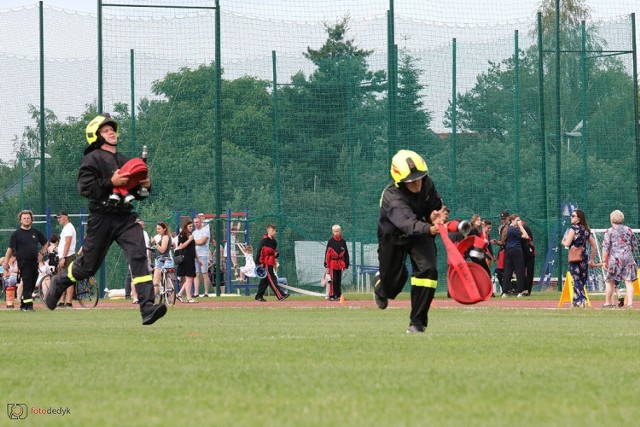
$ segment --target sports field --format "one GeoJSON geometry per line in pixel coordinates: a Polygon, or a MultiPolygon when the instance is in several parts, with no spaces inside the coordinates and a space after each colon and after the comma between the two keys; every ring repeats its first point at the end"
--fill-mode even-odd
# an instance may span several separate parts
{"type": "Polygon", "coordinates": [[[194,306],[176,305],[159,323],[142,328],[138,311],[126,302],[101,304],[94,310],[68,309],[30,313],[0,309],[1,388],[5,403],[28,405],[27,418],[21,421],[0,415],[0,425],[131,426],[153,425],[246,426],[631,426],[640,423],[640,406],[636,400],[640,386],[640,310],[601,309],[602,300],[589,309],[552,308],[560,295],[551,292],[544,298],[495,300],[467,308],[437,296],[426,335],[407,335],[408,301],[392,301],[388,310],[379,311],[366,296],[347,295],[346,303],[304,300],[296,296],[283,303],[258,304],[247,298],[222,299],[194,306]],[[65,415],[34,413],[60,408],[71,411],[65,415]]]}

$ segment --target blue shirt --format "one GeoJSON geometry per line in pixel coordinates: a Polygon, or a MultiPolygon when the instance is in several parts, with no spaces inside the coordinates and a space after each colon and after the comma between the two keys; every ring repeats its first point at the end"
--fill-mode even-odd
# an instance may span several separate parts
{"type": "Polygon", "coordinates": [[[507,232],[506,246],[505,244],[506,249],[518,249],[522,250],[522,244],[521,240],[522,236],[522,233],[518,227],[509,225],[507,232]]]}

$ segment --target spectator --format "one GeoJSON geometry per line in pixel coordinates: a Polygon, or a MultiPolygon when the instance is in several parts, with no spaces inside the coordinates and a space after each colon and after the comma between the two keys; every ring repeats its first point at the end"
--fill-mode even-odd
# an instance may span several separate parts
{"type": "Polygon", "coordinates": [[[159,293],[160,282],[162,275],[162,268],[172,268],[174,265],[171,255],[171,242],[170,231],[167,224],[161,221],[156,224],[156,231],[157,233],[151,243],[156,252],[155,262],[154,263],[153,282],[156,295],[159,293]]]}
{"type": "Polygon", "coordinates": [[[508,217],[510,224],[507,229],[506,234],[504,260],[504,267],[502,289],[502,297],[505,298],[511,293],[517,293],[518,298],[525,295],[525,270],[522,243],[522,239],[528,239],[529,236],[523,226],[521,218],[516,214],[512,214],[508,217]],[[517,290],[512,289],[511,279],[514,272],[516,276],[517,290]]]}
{"type": "Polygon", "coordinates": [[[480,215],[478,214],[473,214],[470,220],[470,223],[471,227],[468,236],[480,236],[482,232],[482,229],[483,221],[480,215]]]}
{"type": "MultiPolygon", "coordinates": [[[[223,254],[224,250],[222,245],[218,245],[216,249],[216,239],[212,237],[212,241],[211,245],[210,256],[212,262],[209,269],[210,281],[213,286],[217,286],[217,280],[216,276],[218,269],[217,258],[218,254],[221,254],[220,263],[220,286],[225,286],[225,282],[226,264],[223,254]]],[[[255,264],[254,260],[250,261],[255,264]]]]}
{"type": "Polygon", "coordinates": [[[0,262],[2,263],[2,269],[3,275],[5,282],[5,286],[13,286],[16,288],[16,292],[15,297],[17,301],[21,301],[22,287],[22,283],[18,281],[19,277],[18,272],[19,274],[18,266],[16,258],[14,253],[8,260],[4,256],[0,258],[0,262]],[[4,266],[9,265],[8,269],[4,266]]]}
{"type": "Polygon", "coordinates": [[[279,301],[283,301],[289,297],[289,293],[284,293],[278,285],[274,269],[276,264],[276,259],[279,254],[277,248],[277,242],[275,238],[277,230],[275,225],[269,224],[256,253],[257,258],[255,261],[256,264],[266,269],[267,273],[266,277],[260,280],[257,292],[255,296],[255,300],[261,302],[265,302],[264,295],[269,286],[279,301]]]}
{"type": "Polygon", "coordinates": [[[528,239],[522,239],[523,257],[525,268],[525,294],[522,296],[530,296],[532,291],[533,286],[534,274],[536,251],[533,241],[533,234],[531,228],[523,220],[523,227],[529,236],[528,239]]]}
{"type": "MultiPolygon", "coordinates": [[[[483,221],[480,215],[475,214],[470,218],[470,223],[471,227],[468,236],[476,236],[486,241],[483,236],[483,221]]],[[[490,269],[486,261],[487,253],[486,248],[481,258],[470,256],[471,250],[470,248],[465,254],[465,257],[475,264],[477,264],[484,269],[488,276],[491,277],[490,269]]]]}
{"type": "Polygon", "coordinates": [[[21,311],[35,311],[33,307],[33,294],[38,274],[38,252],[42,255],[47,251],[48,243],[47,239],[39,230],[32,228],[33,218],[32,212],[28,210],[24,210],[19,213],[18,218],[21,226],[13,232],[10,238],[10,242],[5,255],[5,260],[4,271],[8,273],[10,269],[9,261],[15,253],[17,264],[23,287],[20,308],[21,311]],[[39,244],[42,245],[42,249],[37,248],[39,244]]]}
{"type": "MultiPolygon", "coordinates": [[[[624,214],[618,210],[614,210],[610,215],[611,228],[606,231],[603,242],[602,251],[602,255],[606,269],[606,281],[605,308],[615,307],[614,291],[616,281],[624,281],[626,289],[626,304],[628,308],[632,308],[633,304],[634,288],[633,283],[637,278],[637,266],[634,256],[638,248],[638,243],[632,229],[624,225],[624,214]]],[[[593,249],[589,264],[593,264],[593,249]]]]}
{"type": "MultiPolygon", "coordinates": [[[[492,239],[491,243],[496,245],[499,247],[498,251],[496,267],[496,276],[497,280],[502,288],[503,283],[504,261],[505,250],[506,234],[508,229],[509,223],[509,218],[510,214],[507,210],[503,210],[500,214],[500,219],[501,223],[498,229],[499,239],[492,239]]],[[[511,284],[508,288],[511,289],[511,284]]],[[[503,289],[503,294],[505,293],[503,289]]]]}
{"type": "MultiPolygon", "coordinates": [[[[127,258],[136,288],[143,325],[151,325],[166,314],[167,306],[163,304],[156,304],[151,275],[149,271],[144,236],[140,227],[135,221],[136,217],[131,204],[122,202],[114,203],[110,202],[109,197],[115,188],[129,185],[130,173],[120,171],[129,159],[117,151],[119,126],[109,114],[102,114],[95,117],[86,127],[85,136],[89,145],[85,150],[78,174],[77,188],[83,196],[89,199],[89,216],[86,236],[83,242],[83,251],[63,274],[54,276],[48,293],[45,298],[45,303],[50,310],[56,309],[56,303],[64,291],[78,280],[83,280],[96,273],[114,241],[122,248],[127,258]]],[[[139,200],[146,198],[146,192],[141,192],[141,188],[150,189],[151,185],[150,179],[146,178],[128,191],[139,200]]]]}
{"type": "Polygon", "coordinates": [[[491,264],[496,261],[493,251],[492,240],[490,236],[492,229],[492,221],[489,219],[484,219],[483,222],[483,226],[481,236],[485,241],[487,243],[486,256],[485,260],[488,267],[490,268],[491,264]]]}
{"type": "Polygon", "coordinates": [[[202,276],[204,284],[204,292],[201,297],[209,297],[210,281],[207,273],[209,268],[210,258],[209,243],[211,238],[209,225],[205,225],[201,216],[197,216],[193,221],[194,225],[193,236],[195,243],[196,256],[195,265],[195,271],[196,275],[194,280],[195,288],[194,296],[198,294],[200,287],[200,276],[202,276]]]}
{"type": "Polygon", "coordinates": [[[586,307],[586,298],[584,290],[587,281],[589,264],[593,263],[596,245],[595,240],[591,232],[584,213],[582,210],[575,210],[570,216],[571,225],[562,240],[562,245],[566,247],[575,247],[582,248],[582,256],[580,262],[569,262],[569,268],[573,281],[574,294],[572,303],[574,307],[586,307]],[[587,253],[586,246],[588,242],[591,247],[591,254],[589,263],[587,261],[587,253]]]}
{"type": "Polygon", "coordinates": [[[197,303],[198,301],[194,300],[192,294],[194,279],[196,275],[195,268],[195,263],[197,261],[194,237],[192,233],[193,225],[193,221],[190,219],[186,219],[183,223],[181,230],[178,236],[178,246],[177,248],[184,257],[182,262],[178,266],[177,272],[178,276],[183,277],[184,281],[177,297],[179,301],[183,302],[182,294],[186,292],[187,303],[197,303]]]}
{"type": "Polygon", "coordinates": [[[413,151],[401,150],[392,158],[390,171],[393,182],[384,189],[381,198],[378,225],[378,249],[379,269],[374,284],[374,299],[379,309],[387,309],[389,299],[394,299],[402,290],[408,277],[406,258],[410,257],[412,265],[411,288],[411,306],[410,323],[406,333],[424,333],[428,323],[428,312],[436,290],[438,277],[435,238],[439,233],[438,225],[444,223],[448,217],[448,212],[429,175],[427,165],[423,158],[413,151]]]}
{"type": "MultiPolygon", "coordinates": [[[[62,229],[59,238],[60,242],[57,246],[58,261],[57,266],[58,273],[62,272],[67,269],[76,258],[77,233],[73,224],[69,221],[68,214],[64,211],[60,211],[56,217],[62,229]]],[[[73,307],[72,302],[74,290],[74,286],[70,286],[62,296],[58,304],[58,307],[73,307]]]]}
{"type": "Polygon", "coordinates": [[[236,225],[232,220],[230,224],[231,227],[230,238],[229,242],[225,242],[224,249],[224,254],[225,258],[230,256],[232,267],[234,274],[236,280],[239,280],[239,274],[237,257],[236,246],[237,238],[236,234],[240,232],[240,221],[236,225]]]}
{"type": "MultiPolygon", "coordinates": [[[[284,277],[280,277],[278,274],[279,267],[280,265],[278,261],[276,261],[276,265],[274,267],[274,272],[276,276],[276,282],[281,285],[288,287],[288,280],[284,277]]],[[[287,294],[288,296],[288,292],[287,290],[287,294]]]]}
{"type": "Polygon", "coordinates": [[[253,258],[253,250],[250,244],[245,245],[241,243],[237,243],[238,246],[243,254],[245,258],[245,265],[242,267],[240,267],[240,280],[245,281],[249,277],[255,277],[255,262],[253,258]]]}
{"type": "Polygon", "coordinates": [[[178,245],[178,236],[175,231],[172,231],[170,234],[171,238],[171,242],[172,248],[174,251],[177,249],[178,245]]]}
{"type": "Polygon", "coordinates": [[[325,253],[324,265],[326,273],[330,275],[331,280],[328,284],[329,288],[329,301],[339,301],[342,294],[341,282],[342,274],[349,266],[349,254],[346,241],[342,237],[340,225],[336,224],[332,226],[332,236],[328,241],[325,253]]]}
{"type": "Polygon", "coordinates": [[[52,269],[56,271],[60,271],[59,266],[59,252],[58,254],[60,240],[60,236],[57,234],[52,234],[49,239],[49,244],[47,248],[47,264],[51,266],[52,269]]]}

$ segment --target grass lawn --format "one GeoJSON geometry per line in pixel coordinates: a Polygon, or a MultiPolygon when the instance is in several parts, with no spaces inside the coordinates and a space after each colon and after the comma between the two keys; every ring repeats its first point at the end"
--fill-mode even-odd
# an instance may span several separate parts
{"type": "Polygon", "coordinates": [[[141,327],[138,311],[128,308],[23,312],[1,310],[0,389],[6,403],[23,403],[32,408],[70,408],[68,416],[29,414],[25,421],[13,421],[0,414],[0,425],[128,426],[132,425],[267,426],[576,426],[639,425],[640,407],[635,399],[640,388],[639,310],[460,308],[432,308],[426,335],[407,336],[408,308],[392,308],[382,311],[372,308],[303,308],[284,305],[275,307],[176,307],[154,326],[141,327]]]}

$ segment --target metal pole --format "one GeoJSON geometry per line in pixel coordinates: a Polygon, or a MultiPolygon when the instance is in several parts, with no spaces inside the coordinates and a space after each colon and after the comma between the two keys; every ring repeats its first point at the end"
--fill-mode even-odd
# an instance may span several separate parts
{"type": "Polygon", "coordinates": [[[39,117],[40,135],[40,212],[44,213],[46,208],[45,189],[45,142],[46,138],[45,119],[45,97],[44,93],[45,89],[44,78],[44,34],[43,11],[43,1],[39,1],[39,23],[40,29],[39,33],[40,53],[40,113],[39,117]]]}
{"type": "Polygon", "coordinates": [[[278,221],[280,221],[282,212],[281,200],[280,177],[280,158],[279,135],[278,99],[277,80],[277,65],[276,52],[275,49],[272,53],[273,90],[274,114],[274,144],[275,166],[275,181],[274,185],[275,189],[275,198],[278,221]]]}
{"type": "Polygon", "coordinates": [[[583,210],[588,211],[589,205],[589,185],[590,181],[589,177],[588,158],[588,138],[587,107],[587,65],[586,42],[586,24],[584,20],[581,23],[581,42],[582,46],[581,59],[581,78],[582,82],[581,93],[581,104],[582,128],[581,132],[582,150],[583,176],[583,210]]]}
{"type": "MultiPolygon", "coordinates": [[[[356,242],[358,234],[357,231],[356,198],[356,177],[357,179],[355,156],[355,139],[352,134],[352,123],[353,119],[352,114],[353,107],[354,85],[352,73],[352,63],[353,57],[350,55],[348,65],[349,70],[348,74],[349,78],[347,92],[347,104],[348,108],[347,123],[347,135],[349,147],[349,157],[350,167],[349,176],[350,180],[351,208],[351,223],[352,237],[351,251],[355,261],[356,242]]],[[[353,283],[356,283],[357,277],[356,268],[351,268],[353,283]]]]}
{"type": "Polygon", "coordinates": [[[133,157],[136,148],[135,109],[135,58],[134,49],[130,49],[130,76],[131,98],[130,114],[131,118],[130,123],[130,156],[133,157]]]}
{"type": "Polygon", "coordinates": [[[99,114],[103,112],[103,71],[102,30],[102,0],[98,0],[97,13],[97,17],[98,55],[97,61],[98,71],[98,90],[97,107],[97,111],[99,114]]]}
{"type": "MultiPolygon", "coordinates": [[[[98,20],[97,30],[98,42],[98,58],[97,62],[98,68],[98,88],[97,111],[100,115],[103,111],[103,61],[102,38],[102,0],[98,0],[97,20],[98,20]]],[[[99,272],[99,277],[100,289],[103,290],[106,286],[106,256],[101,265],[99,272]]]]}
{"type": "MultiPolygon", "coordinates": [[[[561,190],[561,151],[562,147],[561,132],[561,93],[560,82],[561,78],[560,67],[560,0],[555,0],[555,30],[556,34],[555,47],[555,99],[556,109],[554,118],[556,139],[556,191],[557,195],[555,209],[557,216],[558,231],[562,232],[561,227],[562,218],[560,213],[562,197],[561,190]]],[[[562,245],[558,245],[558,282],[560,285],[562,270],[562,245]]]]}
{"type": "MultiPolygon", "coordinates": [[[[220,27],[220,11],[219,0],[215,0],[215,11],[215,122],[214,161],[216,174],[215,201],[215,207],[216,219],[214,226],[216,245],[219,245],[222,237],[220,228],[222,215],[222,123],[221,100],[221,45],[220,38],[221,34],[220,27]]],[[[221,257],[220,251],[216,250],[216,264],[218,267],[216,270],[216,294],[220,297],[221,269],[221,265],[220,261],[221,257]]]]}
{"type": "Polygon", "coordinates": [[[547,164],[548,154],[548,148],[546,142],[545,108],[544,105],[544,69],[543,48],[542,15],[539,11],[537,15],[538,39],[538,69],[539,91],[538,95],[539,101],[540,128],[539,133],[539,141],[543,152],[542,161],[542,183],[545,195],[544,199],[546,230],[544,245],[543,247],[548,247],[551,238],[551,233],[550,220],[551,216],[550,211],[547,164]]]}
{"type": "Polygon", "coordinates": [[[451,199],[450,210],[456,215],[457,213],[456,208],[457,202],[456,198],[457,190],[457,128],[457,60],[456,38],[453,38],[452,49],[452,124],[451,147],[451,168],[452,172],[451,179],[451,193],[450,195],[451,199]]]}
{"type": "Polygon", "coordinates": [[[389,163],[397,149],[397,63],[395,51],[394,5],[394,0],[389,0],[389,9],[387,13],[388,38],[387,42],[388,58],[388,118],[389,122],[388,129],[388,157],[389,163]]]}
{"type": "Polygon", "coordinates": [[[514,180],[515,188],[515,202],[516,212],[520,212],[520,188],[521,184],[520,163],[520,122],[519,99],[519,35],[518,30],[515,30],[514,75],[514,140],[515,174],[514,180]]]}
{"type": "Polygon", "coordinates": [[[24,177],[23,157],[22,153],[19,153],[18,158],[19,163],[20,185],[20,207],[21,211],[24,210],[24,177]]]}
{"type": "MultiPolygon", "coordinates": [[[[639,122],[640,118],[638,108],[638,78],[637,55],[636,28],[635,13],[631,13],[632,39],[632,51],[633,73],[633,99],[634,121],[634,136],[636,144],[636,182],[640,182],[640,126],[639,122]]],[[[640,227],[640,191],[636,190],[637,196],[637,209],[638,215],[637,222],[637,226],[640,227]]]]}

